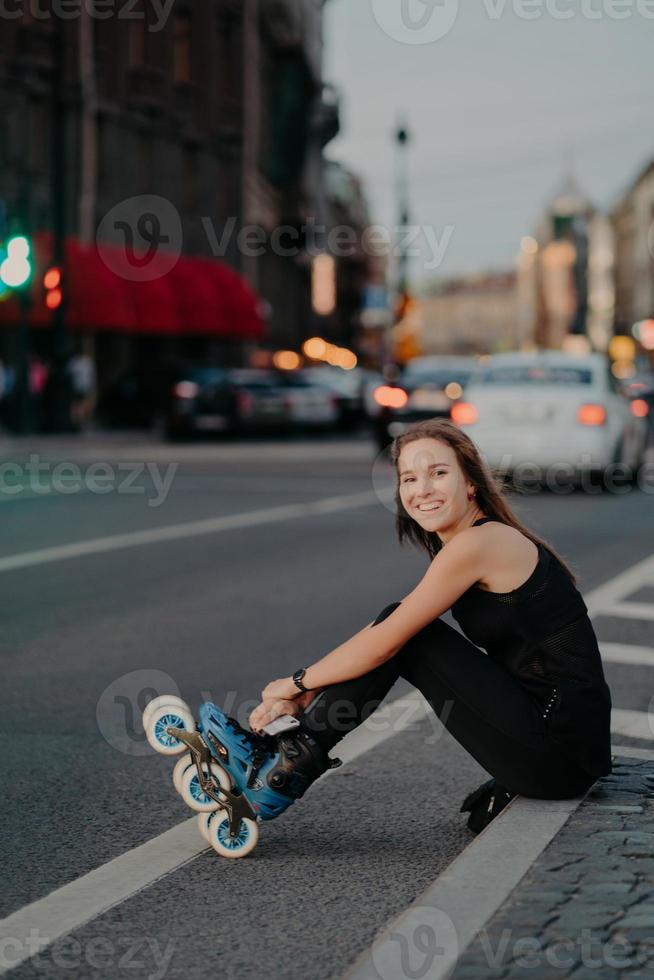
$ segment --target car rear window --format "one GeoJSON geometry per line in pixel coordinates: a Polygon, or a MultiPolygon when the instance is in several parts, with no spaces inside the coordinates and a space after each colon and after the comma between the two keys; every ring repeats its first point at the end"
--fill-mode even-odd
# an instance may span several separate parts
{"type": "Polygon", "coordinates": [[[431,370],[413,370],[407,369],[403,375],[402,380],[412,384],[428,384],[444,388],[450,383],[455,382],[463,386],[468,382],[473,370],[468,371],[457,369],[447,370],[443,369],[431,370]]]}
{"type": "Polygon", "coordinates": [[[515,385],[527,384],[558,385],[569,385],[592,384],[592,371],[586,368],[567,366],[507,366],[487,369],[480,372],[476,379],[479,383],[490,384],[515,385]]]}

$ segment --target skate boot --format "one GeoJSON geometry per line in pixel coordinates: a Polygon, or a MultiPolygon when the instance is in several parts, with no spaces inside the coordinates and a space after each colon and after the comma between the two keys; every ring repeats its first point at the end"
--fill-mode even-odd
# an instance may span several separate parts
{"type": "Polygon", "coordinates": [[[273,736],[256,734],[246,730],[214,704],[208,701],[199,708],[199,729],[213,757],[231,777],[235,788],[245,795],[260,820],[273,819],[279,815],[293,802],[303,796],[310,785],[324,772],[341,764],[339,760],[330,759],[311,735],[299,729],[273,736]]]}

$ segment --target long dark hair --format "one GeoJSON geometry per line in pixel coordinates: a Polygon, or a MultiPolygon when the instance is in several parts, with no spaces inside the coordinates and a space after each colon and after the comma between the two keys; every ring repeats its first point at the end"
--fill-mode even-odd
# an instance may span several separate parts
{"type": "Polygon", "coordinates": [[[390,457],[395,467],[397,480],[395,493],[396,511],[396,530],[400,545],[407,541],[426,551],[432,560],[444,546],[436,532],[427,532],[407,513],[401,501],[398,462],[401,449],[409,443],[424,438],[432,438],[447,445],[454,451],[459,465],[465,477],[476,489],[476,502],[485,514],[516,529],[537,545],[542,545],[560,564],[575,585],[576,576],[551,545],[536,535],[522,524],[505,499],[503,483],[491,473],[482,459],[476,446],[466,433],[449,420],[437,418],[412,424],[405,432],[395,438],[391,446],[390,457]]]}

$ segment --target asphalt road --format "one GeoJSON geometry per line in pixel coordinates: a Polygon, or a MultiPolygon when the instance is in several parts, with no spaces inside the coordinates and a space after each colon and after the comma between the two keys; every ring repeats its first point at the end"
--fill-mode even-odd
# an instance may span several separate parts
{"type": "MultiPolygon", "coordinates": [[[[384,606],[408,593],[426,568],[425,557],[396,544],[391,510],[377,497],[330,512],[260,516],[259,523],[183,536],[104,551],[49,557],[41,550],[156,528],[237,515],[374,491],[389,486],[389,475],[365,439],[238,446],[150,447],[143,443],[38,444],[39,482],[26,469],[30,452],[12,452],[20,492],[0,492],[0,574],[2,578],[2,755],[4,763],[1,851],[5,885],[0,892],[1,914],[7,915],[165,831],[190,816],[169,783],[172,762],[148,750],[138,718],[149,688],[169,679],[193,707],[209,696],[244,708],[268,681],[318,658],[368,623],[384,606]],[[106,489],[99,493],[89,466],[103,462],[106,489]],[[136,462],[144,466],[128,488],[119,484],[136,462]],[[68,462],[67,492],[53,467],[68,462]],[[35,552],[24,567],[12,566],[12,556],[35,552]],[[166,466],[177,464],[166,488],[166,466]],[[70,491],[78,470],[80,487],[70,491]]],[[[277,821],[264,825],[253,857],[231,863],[207,852],[12,972],[15,977],[129,977],[336,978],[394,914],[406,907],[472,838],[459,811],[461,798],[488,775],[445,731],[434,741],[431,721],[426,718],[317,784],[277,821]]],[[[584,593],[654,552],[653,494],[634,489],[622,495],[530,493],[513,502],[525,522],[552,543],[576,569],[584,593]]],[[[605,665],[615,707],[648,711],[654,666],[605,665]]],[[[603,639],[654,645],[654,623],[600,619],[603,639]]]]}

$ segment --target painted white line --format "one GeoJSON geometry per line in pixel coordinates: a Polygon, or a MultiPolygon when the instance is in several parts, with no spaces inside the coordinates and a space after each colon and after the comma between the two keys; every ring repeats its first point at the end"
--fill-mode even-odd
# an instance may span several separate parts
{"type": "Polygon", "coordinates": [[[560,830],[585,797],[548,801],[517,797],[460,853],[443,873],[402,913],[386,926],[373,945],[356,960],[344,975],[343,980],[387,980],[407,975],[401,957],[403,947],[410,948],[421,927],[433,929],[439,925],[437,955],[431,962],[427,976],[429,980],[440,980],[449,976],[458,959],[477,933],[509,896],[544,849],[560,830]],[[454,927],[450,930],[446,915],[454,927]]]}
{"type": "Polygon", "coordinates": [[[611,717],[611,729],[612,733],[630,737],[650,740],[654,739],[654,716],[648,712],[637,711],[628,709],[612,708],[611,717]]]}
{"type": "MultiPolygon", "coordinates": [[[[152,884],[164,875],[178,869],[207,849],[206,843],[199,835],[196,818],[192,817],[155,838],[88,873],[0,921],[0,976],[63,936],[71,932],[152,884]]],[[[423,719],[431,709],[420,693],[416,692],[383,706],[347,737],[330,753],[347,764],[391,737],[423,719]]],[[[326,772],[324,776],[335,776],[341,768],[326,772]]],[[[216,856],[216,874],[220,874],[220,858],[216,856]]],[[[309,792],[319,792],[319,781],[309,792]]]]}
{"type": "Polygon", "coordinates": [[[648,760],[654,760],[654,750],[630,746],[624,746],[617,744],[611,744],[611,753],[613,757],[620,756],[625,756],[648,760]]]}
{"type": "Polygon", "coordinates": [[[645,620],[654,621],[654,604],[650,603],[628,602],[624,601],[611,604],[602,611],[601,615],[608,617],[614,617],[645,620]]]}
{"type": "Polygon", "coordinates": [[[606,614],[606,608],[622,600],[642,586],[654,583],[654,554],[631,566],[605,583],[594,589],[584,596],[587,607],[591,616],[602,615],[606,614]]]}
{"type": "Polygon", "coordinates": [[[633,665],[641,665],[654,667],[654,647],[650,647],[627,644],[611,643],[600,640],[601,659],[606,662],[633,665]]]}
{"type": "Polygon", "coordinates": [[[368,491],[329,497],[310,502],[285,505],[237,514],[205,519],[104,537],[20,553],[0,558],[0,573],[18,569],[145,545],[218,533],[231,530],[337,512],[371,505],[392,498],[392,490],[387,489],[378,492],[368,491]]]}
{"type": "MultiPolygon", "coordinates": [[[[167,462],[214,463],[244,461],[329,462],[333,461],[356,462],[367,456],[372,461],[378,453],[372,439],[337,442],[249,442],[236,445],[222,444],[183,445],[146,442],[140,444],[98,443],[84,444],[83,442],[53,445],[44,442],[30,441],[29,453],[38,452],[41,458],[55,461],[70,460],[112,461],[167,462]]],[[[18,461],[29,454],[24,446],[0,447],[0,457],[18,461]]]]}

